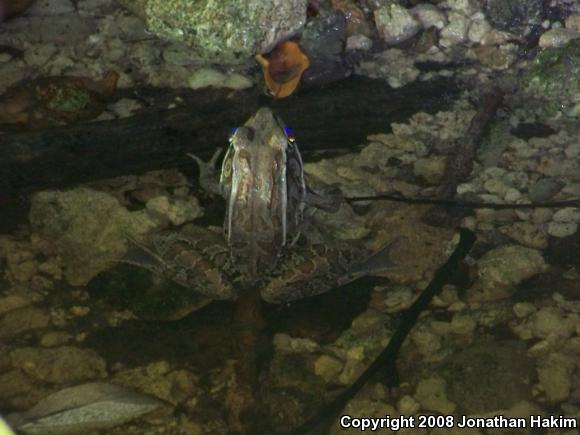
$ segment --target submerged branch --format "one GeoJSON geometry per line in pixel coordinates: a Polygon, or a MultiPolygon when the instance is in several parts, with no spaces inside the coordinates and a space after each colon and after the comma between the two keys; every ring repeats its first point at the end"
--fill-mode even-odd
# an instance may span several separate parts
{"type": "Polygon", "coordinates": [[[421,313],[427,308],[434,296],[438,294],[457,269],[460,263],[467,255],[475,242],[475,234],[467,229],[461,229],[459,243],[445,264],[436,271],[433,278],[429,284],[413,304],[413,305],[401,313],[399,325],[386,347],[358,379],[320,412],[304,424],[290,432],[291,435],[305,435],[311,433],[328,433],[331,426],[345,406],[380,369],[389,375],[389,386],[397,386],[398,380],[396,365],[397,355],[406,338],[414,326],[421,313]]]}

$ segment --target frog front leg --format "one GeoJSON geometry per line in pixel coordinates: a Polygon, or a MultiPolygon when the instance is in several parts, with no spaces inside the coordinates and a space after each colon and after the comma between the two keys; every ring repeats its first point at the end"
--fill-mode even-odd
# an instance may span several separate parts
{"type": "Polygon", "coordinates": [[[189,157],[196,161],[199,169],[199,183],[203,190],[213,195],[221,196],[222,194],[219,182],[219,171],[217,167],[217,161],[223,150],[221,147],[218,147],[209,161],[205,162],[192,153],[186,153],[189,157]]]}

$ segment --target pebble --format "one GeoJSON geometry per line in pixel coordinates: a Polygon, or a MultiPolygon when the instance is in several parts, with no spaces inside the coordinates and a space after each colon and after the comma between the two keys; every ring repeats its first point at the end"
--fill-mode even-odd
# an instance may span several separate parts
{"type": "Polygon", "coordinates": [[[469,41],[475,44],[479,44],[486,35],[491,31],[491,27],[489,23],[485,19],[483,16],[479,17],[479,16],[471,22],[468,32],[467,37],[469,41]]]}
{"type": "Polygon", "coordinates": [[[366,36],[361,34],[356,34],[348,37],[346,44],[346,50],[356,50],[367,51],[371,49],[373,44],[372,40],[366,36]]]}
{"type": "Polygon", "coordinates": [[[446,383],[444,379],[436,377],[426,379],[422,379],[417,386],[416,392],[414,398],[420,404],[422,409],[438,412],[442,414],[452,414],[456,407],[456,405],[447,399],[446,392],[446,383]]]}
{"type": "Polygon", "coordinates": [[[519,302],[515,304],[514,303],[513,310],[515,314],[518,318],[524,318],[529,316],[537,311],[537,309],[534,304],[527,302],[519,302]]]}
{"type": "Polygon", "coordinates": [[[479,6],[477,0],[447,0],[446,2],[447,6],[451,9],[459,12],[467,16],[471,16],[479,11],[479,6]]]}
{"type": "Polygon", "coordinates": [[[447,48],[461,43],[465,41],[470,22],[462,13],[452,12],[449,15],[449,23],[440,31],[440,45],[447,48]]]}
{"type": "Polygon", "coordinates": [[[426,3],[421,3],[411,9],[411,13],[421,24],[424,29],[434,27],[438,29],[442,29],[447,23],[447,19],[444,13],[436,6],[432,4],[426,3]]]}
{"type": "Polygon", "coordinates": [[[560,353],[552,353],[540,363],[538,370],[538,378],[550,403],[556,403],[564,401],[568,398],[572,387],[572,377],[576,363],[573,359],[560,353]]]}
{"type": "Polygon", "coordinates": [[[558,210],[554,213],[552,218],[554,222],[573,223],[580,223],[580,209],[573,207],[567,207],[562,209],[558,210]]]}
{"type": "Polygon", "coordinates": [[[565,45],[569,42],[575,39],[580,37],[580,33],[579,33],[574,30],[563,28],[553,28],[543,33],[539,40],[539,46],[544,49],[549,48],[554,48],[561,47],[565,45]]]}
{"type": "Polygon", "coordinates": [[[549,178],[543,178],[538,181],[532,185],[529,189],[528,195],[529,199],[533,202],[545,202],[549,200],[555,196],[562,188],[566,184],[561,181],[555,178],[547,177],[549,178]]]}
{"type": "Polygon", "coordinates": [[[374,11],[375,23],[378,31],[384,41],[388,44],[397,44],[406,40],[412,37],[419,32],[421,26],[419,22],[415,20],[409,11],[405,8],[397,4],[389,4],[374,11]]]}
{"type": "Polygon", "coordinates": [[[580,12],[576,12],[568,16],[565,21],[565,28],[579,32],[580,32],[580,12]]]}
{"type": "Polygon", "coordinates": [[[561,311],[553,307],[544,307],[537,312],[532,319],[533,331],[535,336],[541,338],[555,337],[568,338],[574,333],[576,324],[574,318],[564,316],[561,311]]]}
{"type": "Polygon", "coordinates": [[[344,363],[339,359],[329,355],[320,355],[314,363],[314,373],[318,376],[322,378],[327,382],[330,382],[334,380],[339,376],[343,369],[344,363]]]}
{"type": "Polygon", "coordinates": [[[527,247],[537,249],[545,249],[548,245],[548,236],[543,225],[540,225],[529,222],[516,222],[500,227],[499,230],[502,234],[519,243],[527,247]]]}
{"type": "Polygon", "coordinates": [[[578,224],[570,222],[550,222],[548,225],[548,234],[555,237],[560,238],[566,237],[575,234],[578,229],[578,224]]]}

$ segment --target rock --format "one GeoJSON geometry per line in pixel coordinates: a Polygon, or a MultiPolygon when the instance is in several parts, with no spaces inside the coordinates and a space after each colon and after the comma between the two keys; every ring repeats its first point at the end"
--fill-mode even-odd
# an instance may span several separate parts
{"type": "Polygon", "coordinates": [[[318,86],[344,79],[352,73],[352,68],[345,60],[345,48],[347,37],[347,25],[345,16],[338,11],[331,10],[327,11],[322,10],[316,17],[311,18],[304,28],[300,41],[300,46],[310,61],[310,67],[305,70],[301,81],[302,85],[318,86]]]}
{"type": "Polygon", "coordinates": [[[524,246],[535,249],[545,249],[548,245],[548,235],[542,226],[529,222],[515,222],[515,223],[503,226],[499,228],[500,232],[512,240],[524,246]]]}
{"type": "Polygon", "coordinates": [[[27,16],[43,16],[58,15],[75,13],[75,7],[70,1],[66,0],[43,0],[34,2],[31,8],[27,12],[27,16]]]}
{"type": "Polygon", "coordinates": [[[145,366],[123,370],[115,374],[113,381],[128,387],[133,388],[170,403],[174,405],[182,404],[193,397],[198,390],[198,379],[190,372],[183,369],[175,370],[165,361],[158,361],[145,366]]]}
{"type": "Polygon", "coordinates": [[[195,71],[190,77],[188,83],[190,88],[194,89],[198,89],[206,87],[226,88],[237,89],[245,89],[253,86],[253,82],[240,74],[235,73],[229,74],[223,73],[217,70],[209,68],[202,68],[195,71]]]}
{"type": "Polygon", "coordinates": [[[72,341],[74,337],[70,334],[66,332],[62,331],[50,331],[44,334],[43,334],[40,340],[40,345],[47,348],[60,346],[72,341]]]}
{"type": "Polygon", "coordinates": [[[570,393],[572,386],[574,369],[576,364],[573,359],[560,353],[552,353],[539,363],[538,371],[538,378],[543,388],[550,403],[558,403],[567,399],[570,393]]]}
{"type": "Polygon", "coordinates": [[[0,338],[4,339],[14,337],[26,332],[47,327],[50,323],[50,316],[43,310],[33,307],[25,307],[18,309],[12,310],[3,316],[0,320],[0,338]]]}
{"type": "Polygon", "coordinates": [[[116,385],[103,383],[90,383],[63,389],[46,397],[30,409],[24,412],[7,415],[8,422],[22,433],[31,434],[40,434],[92,433],[96,431],[117,426],[146,414],[162,406],[163,402],[116,385]]]}
{"type": "Polygon", "coordinates": [[[481,45],[473,49],[479,61],[485,66],[496,69],[504,69],[510,66],[514,59],[514,54],[505,49],[505,46],[501,47],[481,45]]]}
{"type": "Polygon", "coordinates": [[[125,118],[133,115],[141,109],[143,108],[143,105],[135,99],[123,98],[114,103],[111,108],[113,110],[117,117],[121,118],[125,118]]]}
{"type": "Polygon", "coordinates": [[[346,19],[347,26],[346,28],[348,36],[359,34],[369,37],[371,34],[371,28],[362,10],[358,7],[354,1],[350,0],[331,0],[332,8],[343,13],[346,19]]]}
{"type": "Polygon", "coordinates": [[[467,37],[471,43],[480,44],[483,39],[491,30],[491,25],[487,22],[483,16],[481,16],[471,22],[468,32],[467,37]]]}
{"type": "Polygon", "coordinates": [[[547,230],[548,234],[554,237],[562,238],[574,235],[578,229],[578,224],[573,222],[549,222],[547,230]]]}
{"type": "Polygon", "coordinates": [[[162,196],[158,196],[147,201],[146,206],[147,210],[165,217],[174,225],[178,226],[191,221],[203,215],[203,210],[200,206],[198,200],[193,196],[185,198],[162,196]]]}
{"type": "Polygon", "coordinates": [[[414,7],[410,11],[414,18],[419,21],[424,29],[427,29],[431,27],[434,27],[438,29],[442,29],[447,23],[447,19],[444,13],[436,6],[432,4],[426,3],[421,3],[414,7]]]}
{"type": "Polygon", "coordinates": [[[567,208],[560,209],[555,212],[552,217],[553,221],[557,222],[574,223],[580,223],[580,209],[573,207],[565,207],[567,208]]]}
{"type": "Polygon", "coordinates": [[[25,307],[31,304],[32,300],[25,296],[18,294],[10,294],[0,298],[0,316],[1,316],[10,311],[25,307]]]}
{"type": "Polygon", "coordinates": [[[462,13],[466,16],[470,16],[479,11],[479,6],[477,0],[447,0],[447,6],[451,9],[458,12],[462,13]]]}
{"type": "Polygon", "coordinates": [[[563,28],[555,28],[544,32],[540,38],[538,43],[541,48],[556,48],[565,46],[566,44],[575,39],[580,38],[580,33],[574,30],[563,28]]]}
{"type": "Polygon", "coordinates": [[[304,338],[294,338],[286,334],[279,333],[274,336],[273,341],[275,349],[279,352],[292,353],[297,353],[306,352],[310,353],[319,350],[319,345],[312,340],[304,338]]]}
{"type": "Polygon", "coordinates": [[[516,286],[522,281],[546,270],[548,267],[541,253],[537,250],[517,245],[504,245],[491,250],[484,254],[478,263],[478,278],[477,287],[490,297],[502,295],[502,290],[508,290],[516,286]]]}
{"type": "Polygon", "coordinates": [[[495,27],[499,29],[514,33],[520,33],[524,31],[530,23],[536,23],[540,21],[542,16],[543,4],[543,0],[487,0],[485,3],[485,13],[490,23],[495,27]]]}
{"type": "Polygon", "coordinates": [[[405,395],[398,401],[397,406],[398,411],[403,415],[413,415],[418,412],[420,408],[420,404],[412,397],[408,395],[405,395]]]}
{"type": "Polygon", "coordinates": [[[450,22],[440,31],[440,45],[444,47],[450,47],[461,43],[466,40],[468,30],[470,22],[463,14],[456,12],[450,12],[448,16],[450,22]]]}
{"type": "Polygon", "coordinates": [[[34,348],[30,347],[17,349],[11,352],[11,357],[13,365],[19,368],[34,379],[45,382],[52,383],[72,383],[101,378],[106,377],[106,362],[94,351],[90,349],[85,349],[64,346],[64,347],[46,349],[42,348],[34,348]]]}
{"type": "Polygon", "coordinates": [[[580,32],[580,12],[576,12],[568,16],[565,21],[565,28],[579,32],[580,32]]]}
{"type": "Polygon", "coordinates": [[[441,337],[429,330],[423,329],[417,329],[411,334],[411,338],[416,347],[418,352],[425,356],[433,355],[434,354],[441,349],[442,346],[441,337]]]}
{"type": "Polygon", "coordinates": [[[443,156],[434,156],[436,157],[423,158],[416,160],[413,166],[413,170],[415,175],[422,178],[430,184],[435,185],[439,183],[442,179],[444,177],[447,166],[447,158],[443,156]]]}
{"type": "Polygon", "coordinates": [[[364,35],[358,34],[347,37],[346,50],[356,50],[367,51],[371,49],[373,43],[371,39],[364,35]]]}
{"type": "Polygon", "coordinates": [[[314,363],[314,373],[323,379],[328,383],[335,382],[337,378],[343,370],[344,364],[342,361],[337,358],[333,357],[329,355],[322,355],[318,357],[314,363]]]}
{"type": "Polygon", "coordinates": [[[405,52],[399,49],[394,48],[385,51],[376,55],[374,59],[370,61],[362,61],[356,71],[358,74],[373,78],[384,78],[392,88],[399,88],[414,81],[420,76],[420,71],[415,67],[413,58],[405,54],[405,52]]]}
{"type": "Polygon", "coordinates": [[[543,338],[553,337],[566,338],[570,337],[574,333],[575,327],[575,322],[574,318],[566,317],[557,309],[553,307],[544,307],[534,314],[531,320],[533,328],[533,332],[536,337],[543,338]]]}
{"type": "Polygon", "coordinates": [[[515,341],[483,341],[472,345],[458,352],[454,352],[445,359],[437,370],[437,374],[446,382],[446,397],[452,402],[457,404],[458,412],[468,414],[481,414],[511,407],[515,404],[530,397],[532,380],[535,376],[535,370],[534,362],[527,352],[525,344],[515,341]]]}
{"type": "Polygon", "coordinates": [[[251,0],[240,2],[233,0],[216,1],[210,0],[199,0],[193,5],[190,0],[121,0],[122,4],[144,17],[148,28],[157,35],[170,40],[184,42],[206,60],[217,63],[242,63],[254,54],[268,52],[279,42],[299,32],[305,24],[307,0],[251,0]]]}
{"type": "Polygon", "coordinates": [[[456,334],[465,335],[472,335],[477,325],[476,321],[475,321],[471,315],[462,313],[454,313],[451,323],[451,331],[456,334]]]}
{"type": "Polygon", "coordinates": [[[420,403],[422,409],[438,412],[442,414],[451,414],[456,408],[456,404],[448,400],[446,394],[446,383],[444,379],[439,377],[433,377],[421,380],[417,386],[414,399],[420,403]]]}
{"type": "Polygon", "coordinates": [[[374,11],[375,23],[380,35],[387,44],[395,45],[412,37],[420,30],[421,25],[416,21],[408,10],[395,3],[380,8],[374,11]]]}
{"type": "Polygon", "coordinates": [[[522,78],[522,88],[526,97],[548,101],[548,105],[544,104],[545,108],[548,113],[562,110],[562,108],[573,107],[576,96],[580,93],[580,38],[571,41],[563,47],[547,49],[538,55],[522,78]]]}
{"type": "Polygon", "coordinates": [[[534,314],[537,310],[534,304],[527,302],[521,302],[514,304],[513,308],[514,312],[518,318],[523,318],[527,317],[532,314],[534,314]]]}
{"type": "Polygon", "coordinates": [[[554,178],[541,178],[529,188],[528,197],[533,202],[543,202],[548,201],[554,197],[562,188],[565,184],[564,182],[558,179],[554,178]]]}
{"type": "Polygon", "coordinates": [[[369,305],[373,308],[386,313],[394,313],[399,312],[411,306],[415,298],[413,291],[409,287],[401,286],[395,288],[389,287],[387,291],[382,292],[376,291],[373,292],[371,301],[369,305]]]}
{"type": "Polygon", "coordinates": [[[161,226],[162,222],[149,214],[146,210],[130,212],[120,205],[119,201],[110,194],[82,187],[67,191],[46,191],[35,194],[32,198],[29,217],[34,235],[44,242],[50,251],[43,252],[47,255],[58,255],[62,258],[64,276],[71,285],[84,285],[100,272],[111,266],[111,260],[121,257],[126,251],[126,235],[137,237],[161,226]]]}
{"type": "Polygon", "coordinates": [[[34,405],[39,400],[47,394],[47,387],[38,385],[39,383],[28,376],[19,369],[14,369],[0,374],[0,403],[2,403],[3,409],[11,408],[24,409],[34,405]]]}

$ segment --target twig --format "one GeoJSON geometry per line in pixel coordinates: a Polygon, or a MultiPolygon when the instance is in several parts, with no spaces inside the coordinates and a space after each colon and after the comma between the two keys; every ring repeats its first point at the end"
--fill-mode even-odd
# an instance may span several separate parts
{"type": "Polygon", "coordinates": [[[427,198],[409,198],[396,195],[384,194],[379,194],[371,196],[351,197],[343,198],[349,203],[367,201],[381,200],[407,203],[414,204],[433,204],[448,207],[482,209],[480,208],[496,209],[521,209],[544,208],[560,208],[569,207],[580,208],[580,199],[575,199],[546,202],[522,203],[487,203],[471,201],[464,201],[449,199],[427,198]]]}

